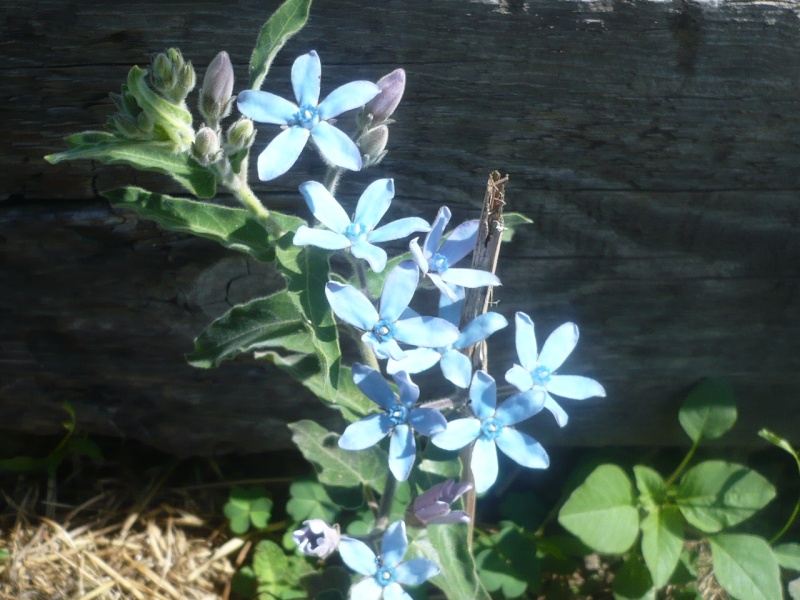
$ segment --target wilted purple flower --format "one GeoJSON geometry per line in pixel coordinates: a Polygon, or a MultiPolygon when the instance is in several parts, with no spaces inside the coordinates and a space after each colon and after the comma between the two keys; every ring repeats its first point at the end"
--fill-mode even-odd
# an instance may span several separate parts
{"type": "Polygon", "coordinates": [[[470,483],[457,483],[453,479],[449,479],[444,482],[435,485],[416,498],[412,505],[410,512],[412,517],[422,525],[464,523],[468,523],[471,518],[462,510],[451,511],[450,505],[473,487],[470,483]]]}
{"type": "Polygon", "coordinates": [[[321,519],[313,519],[304,521],[304,527],[293,532],[292,536],[293,540],[298,546],[299,551],[304,554],[310,556],[315,556],[319,558],[324,559],[335,551],[340,541],[340,534],[338,526],[331,526],[321,519]]]}

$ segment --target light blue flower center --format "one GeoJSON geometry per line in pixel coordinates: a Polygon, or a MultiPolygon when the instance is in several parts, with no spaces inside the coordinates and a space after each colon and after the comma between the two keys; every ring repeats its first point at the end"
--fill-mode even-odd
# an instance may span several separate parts
{"type": "Polygon", "coordinates": [[[364,238],[368,232],[368,228],[364,225],[360,223],[356,222],[357,223],[352,223],[347,227],[345,231],[345,235],[350,241],[354,243],[364,238]]]}
{"type": "Polygon", "coordinates": [[[532,373],[532,377],[535,383],[539,385],[546,385],[550,381],[551,377],[551,370],[547,366],[543,365],[538,365],[532,373]]]}
{"type": "Polygon", "coordinates": [[[449,263],[448,259],[444,256],[438,253],[436,253],[429,261],[429,270],[439,273],[443,273],[445,271],[449,268],[449,263]]]}
{"type": "Polygon", "coordinates": [[[389,417],[393,424],[396,425],[407,423],[408,419],[408,409],[401,404],[396,404],[389,412],[389,417]]]}
{"type": "Polygon", "coordinates": [[[396,573],[394,568],[386,566],[381,566],[375,574],[375,578],[379,585],[385,587],[393,583],[396,579],[396,573]]]}
{"type": "Polygon", "coordinates": [[[320,119],[316,107],[309,105],[301,106],[299,110],[295,115],[292,124],[293,125],[297,125],[306,129],[311,130],[319,123],[320,119]]]}
{"type": "Polygon", "coordinates": [[[482,422],[481,429],[481,436],[485,439],[492,440],[499,436],[503,429],[503,425],[493,418],[488,418],[482,422]]]}
{"type": "Polygon", "coordinates": [[[393,323],[389,321],[380,319],[371,330],[372,335],[376,338],[378,342],[382,342],[394,339],[395,329],[393,323]]]}

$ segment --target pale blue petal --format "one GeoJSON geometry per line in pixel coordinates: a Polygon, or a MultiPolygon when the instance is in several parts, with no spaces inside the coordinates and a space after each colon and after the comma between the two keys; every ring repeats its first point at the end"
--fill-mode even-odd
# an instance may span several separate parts
{"type": "Polygon", "coordinates": [[[519,365],[514,365],[511,369],[506,372],[505,377],[506,381],[516,387],[521,391],[530,390],[533,386],[533,379],[529,372],[519,365]]]}
{"type": "Polygon", "coordinates": [[[422,372],[434,366],[440,360],[441,355],[437,350],[428,348],[417,348],[405,351],[405,358],[398,361],[390,360],[387,364],[386,368],[389,375],[402,371],[413,374],[422,372]]]}
{"type": "Polygon", "coordinates": [[[471,472],[474,480],[476,493],[482,493],[489,489],[496,481],[498,473],[498,465],[496,447],[494,441],[483,438],[479,438],[472,449],[471,472]]]}
{"type": "Polygon", "coordinates": [[[499,278],[491,272],[468,268],[449,268],[439,275],[444,281],[450,284],[471,288],[486,286],[497,286],[501,285],[499,278]]]}
{"type": "Polygon", "coordinates": [[[380,372],[361,363],[354,363],[352,367],[352,375],[353,381],[362,393],[384,409],[388,411],[392,410],[397,403],[397,399],[395,394],[389,384],[380,372]]]}
{"type": "Polygon", "coordinates": [[[391,270],[385,281],[380,302],[380,318],[390,321],[396,321],[404,310],[409,304],[416,290],[419,279],[419,271],[412,260],[404,260],[391,270]]]}
{"type": "MultiPolygon", "coordinates": [[[[538,357],[538,349],[534,326],[533,322],[528,315],[522,312],[517,312],[515,316],[515,336],[516,348],[521,367],[528,372],[533,371],[537,365],[538,357]]],[[[530,385],[523,389],[530,389],[530,385]]],[[[507,381],[512,382],[507,377],[507,381]]]]}
{"type": "Polygon", "coordinates": [[[382,596],[383,600],[414,600],[407,592],[405,592],[398,582],[393,582],[384,588],[382,596]]]}
{"type": "Polygon", "coordinates": [[[458,387],[465,388],[469,387],[472,374],[472,362],[468,357],[457,350],[453,349],[445,353],[442,357],[440,365],[443,375],[452,383],[458,387]]]}
{"type": "Polygon", "coordinates": [[[557,403],[553,397],[547,394],[544,407],[551,412],[559,426],[563,428],[568,424],[568,415],[561,406],[557,403]]]}
{"type": "Polygon", "coordinates": [[[300,107],[304,107],[309,106],[316,107],[319,101],[321,72],[321,63],[316,51],[312,51],[307,54],[301,56],[296,59],[292,67],[291,74],[291,80],[294,93],[300,107]]]}
{"type": "Polygon", "coordinates": [[[409,318],[416,317],[420,317],[421,315],[411,308],[407,307],[401,314],[398,320],[408,319],[409,318]]]}
{"type": "Polygon", "coordinates": [[[513,425],[529,418],[541,411],[544,406],[546,399],[546,391],[539,389],[534,389],[517,393],[510,397],[497,408],[495,415],[496,420],[505,426],[513,425]]]}
{"type": "MultiPolygon", "coordinates": [[[[349,600],[381,600],[384,589],[372,576],[353,585],[350,589],[349,596],[349,600]]],[[[340,543],[340,550],[341,548],[341,541],[340,543]]]]}
{"type": "Polygon", "coordinates": [[[398,388],[400,402],[409,408],[415,404],[419,398],[420,394],[419,386],[412,381],[408,373],[408,372],[403,371],[393,374],[393,378],[398,388]]]}
{"type": "Polygon", "coordinates": [[[370,267],[374,272],[379,273],[383,271],[386,265],[388,257],[384,250],[366,241],[361,240],[354,243],[351,248],[351,253],[357,258],[365,260],[369,263],[370,267]]]}
{"type": "Polygon", "coordinates": [[[407,217],[396,220],[378,228],[368,234],[367,239],[374,243],[378,243],[400,239],[408,236],[416,232],[424,232],[430,230],[430,225],[425,221],[418,217],[407,217]]]}
{"type": "Polygon", "coordinates": [[[371,549],[362,541],[347,537],[342,537],[339,544],[338,549],[342,559],[349,568],[362,575],[371,576],[377,572],[378,566],[377,557],[371,549]]]}
{"type": "MultiPolygon", "coordinates": [[[[464,349],[484,340],[497,331],[507,326],[507,320],[500,314],[493,312],[488,312],[473,319],[463,330],[459,338],[453,346],[458,349],[464,349]]],[[[440,302],[440,313],[441,311],[441,300],[440,302]]]]}
{"type": "Polygon", "coordinates": [[[395,340],[386,340],[379,342],[371,332],[366,332],[360,339],[371,348],[378,359],[389,359],[400,360],[406,356],[404,352],[395,340]]]}
{"type": "Polygon", "coordinates": [[[438,410],[427,408],[419,408],[411,410],[409,422],[414,429],[425,436],[430,437],[445,430],[447,426],[446,420],[438,410]]]}
{"type": "Polygon", "coordinates": [[[318,106],[318,114],[321,119],[326,120],[337,116],[344,112],[358,108],[364,105],[377,95],[381,90],[376,84],[366,81],[356,81],[342,85],[331,92],[318,106]]]}
{"type": "Polygon", "coordinates": [[[424,255],[429,259],[435,255],[438,251],[439,245],[444,231],[451,217],[451,213],[448,207],[444,206],[439,209],[435,219],[431,226],[431,230],[426,237],[423,247],[424,255]]]}
{"type": "Polygon", "coordinates": [[[415,558],[398,565],[395,571],[397,577],[397,581],[406,585],[415,586],[420,584],[435,576],[440,572],[440,568],[431,560],[423,558],[415,558]]]}
{"type": "Polygon", "coordinates": [[[471,220],[461,224],[453,230],[439,249],[439,253],[447,258],[449,265],[452,265],[462,259],[474,249],[477,240],[479,220],[471,220]]]}
{"type": "Polygon", "coordinates": [[[361,170],[362,165],[361,155],[357,146],[347,135],[337,128],[325,121],[321,121],[311,130],[311,135],[320,152],[327,161],[337,166],[355,171],[361,170]]]}
{"type": "Polygon", "coordinates": [[[372,231],[385,214],[389,207],[394,194],[394,184],[392,179],[379,179],[370,184],[361,195],[357,204],[353,221],[355,223],[360,223],[370,231],[372,231]]]}
{"type": "Polygon", "coordinates": [[[287,125],[293,118],[298,111],[297,105],[271,93],[255,90],[241,91],[237,96],[237,105],[240,112],[247,117],[257,122],[281,125],[287,125]]]}
{"type": "Polygon", "coordinates": [[[536,468],[543,469],[549,467],[549,458],[543,446],[530,436],[524,433],[511,428],[504,428],[500,434],[495,440],[498,448],[511,459],[523,466],[529,468],[536,468]]]}
{"type": "Polygon", "coordinates": [[[472,418],[462,418],[448,422],[446,430],[431,437],[431,442],[438,447],[447,450],[457,450],[471,443],[479,436],[481,429],[481,423],[478,419],[472,418]]]}
{"type": "Polygon", "coordinates": [[[546,388],[550,393],[567,398],[577,400],[582,400],[593,397],[605,397],[606,393],[602,385],[595,380],[581,376],[561,375],[553,375],[547,383],[546,388]]]}
{"type": "Polygon", "coordinates": [[[257,160],[257,168],[259,179],[263,181],[269,181],[283,174],[293,166],[306,144],[309,136],[309,131],[299,127],[289,127],[276,136],[259,156],[257,160]]]}
{"type": "Polygon", "coordinates": [[[488,419],[494,415],[496,408],[496,383],[493,377],[484,371],[480,370],[475,372],[469,392],[471,407],[475,415],[481,420],[488,419]]]}
{"type": "Polygon", "coordinates": [[[445,319],[457,326],[460,326],[465,294],[464,287],[458,286],[453,290],[458,298],[452,299],[443,294],[440,294],[439,301],[438,316],[445,319]]]}
{"type": "Polygon", "coordinates": [[[407,550],[408,545],[405,524],[402,520],[397,520],[390,524],[382,537],[381,548],[381,561],[384,566],[396,567],[403,558],[407,550]]]}
{"type": "Polygon", "coordinates": [[[413,430],[406,423],[395,426],[390,439],[389,458],[389,469],[398,481],[404,481],[408,478],[414,463],[416,456],[416,449],[413,430]]]}
{"type": "Polygon", "coordinates": [[[578,327],[573,323],[565,323],[558,327],[546,340],[539,356],[539,364],[546,367],[552,372],[557,370],[563,363],[576,346],[578,341],[579,336],[578,327]]]}
{"type": "Polygon", "coordinates": [[[423,274],[427,274],[429,267],[428,261],[425,257],[423,252],[418,243],[418,238],[414,238],[409,243],[409,247],[413,260],[419,269],[423,274]]]}
{"type": "Polygon", "coordinates": [[[375,445],[391,431],[393,424],[389,416],[384,413],[370,415],[349,425],[339,439],[338,444],[340,448],[347,450],[361,450],[375,445]]]}
{"type": "Polygon", "coordinates": [[[395,338],[400,342],[416,346],[431,347],[450,346],[458,337],[459,333],[456,327],[443,319],[435,317],[416,317],[395,322],[395,338]]]}
{"type": "Polygon", "coordinates": [[[299,190],[305,199],[308,206],[314,216],[318,220],[331,230],[344,235],[351,222],[347,214],[336,199],[333,196],[321,183],[314,181],[309,181],[300,185],[299,190]]]}
{"type": "Polygon", "coordinates": [[[332,250],[344,249],[350,246],[350,240],[346,237],[333,231],[314,229],[301,225],[296,232],[292,243],[297,246],[304,246],[311,245],[322,248],[332,250]]]}
{"type": "Polygon", "coordinates": [[[369,331],[379,321],[379,316],[372,304],[363,294],[354,287],[336,282],[329,282],[326,286],[326,296],[333,311],[340,319],[360,329],[369,331]]]}
{"type": "Polygon", "coordinates": [[[428,272],[427,274],[432,283],[437,287],[441,293],[447,297],[452,300],[456,300],[458,297],[457,292],[446,283],[442,279],[439,274],[432,272],[428,272]]]}

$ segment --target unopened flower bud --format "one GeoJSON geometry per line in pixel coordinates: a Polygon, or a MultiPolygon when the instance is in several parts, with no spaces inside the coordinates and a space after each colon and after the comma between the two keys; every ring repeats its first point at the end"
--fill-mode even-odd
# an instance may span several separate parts
{"type": "Polygon", "coordinates": [[[201,164],[206,166],[217,161],[220,156],[220,145],[218,137],[215,131],[208,127],[202,127],[197,133],[192,148],[192,156],[201,164]]]}
{"type": "Polygon", "coordinates": [[[254,141],[256,133],[252,120],[242,117],[232,124],[227,131],[227,144],[226,149],[229,154],[251,147],[254,141]]]}
{"type": "Polygon", "coordinates": [[[416,498],[410,511],[412,520],[424,525],[458,523],[468,523],[470,519],[468,515],[462,510],[451,511],[450,505],[462,495],[473,487],[468,483],[456,483],[453,479],[448,480],[434,486],[416,498]]]}
{"type": "Polygon", "coordinates": [[[232,106],[232,95],[234,83],[234,72],[229,56],[226,51],[222,51],[212,60],[205,74],[199,100],[199,111],[209,123],[216,123],[230,114],[232,106]]]}
{"type": "Polygon", "coordinates": [[[387,122],[395,111],[401,100],[404,92],[406,81],[405,71],[401,68],[393,71],[380,79],[376,84],[381,88],[381,92],[366,104],[360,113],[358,118],[360,126],[364,127],[372,125],[378,125],[387,122]]]}
{"type": "Polygon", "coordinates": [[[362,169],[379,163],[387,153],[385,149],[388,142],[389,132],[387,125],[380,125],[380,126],[370,129],[359,138],[358,145],[362,154],[362,169]]]}
{"type": "Polygon", "coordinates": [[[170,48],[165,53],[160,53],[153,59],[150,78],[152,87],[164,97],[175,104],[181,103],[196,85],[196,77],[191,62],[186,62],[178,49],[170,48]]]}
{"type": "Polygon", "coordinates": [[[338,525],[331,526],[321,519],[311,519],[304,522],[304,527],[293,532],[292,537],[301,553],[310,556],[315,556],[322,559],[327,557],[335,551],[340,541],[340,534],[338,525]]]}
{"type": "Polygon", "coordinates": [[[173,67],[172,63],[168,56],[164,53],[160,53],[152,60],[151,81],[152,85],[155,90],[163,94],[169,93],[175,85],[177,79],[173,67]]]}

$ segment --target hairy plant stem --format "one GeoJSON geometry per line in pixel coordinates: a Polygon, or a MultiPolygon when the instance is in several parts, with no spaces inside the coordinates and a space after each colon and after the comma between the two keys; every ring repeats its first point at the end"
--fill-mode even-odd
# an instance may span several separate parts
{"type": "Polygon", "coordinates": [[[339,167],[330,166],[327,171],[324,179],[323,184],[329,192],[333,195],[335,195],[336,189],[342,174],[343,174],[343,169],[339,167]]]}

